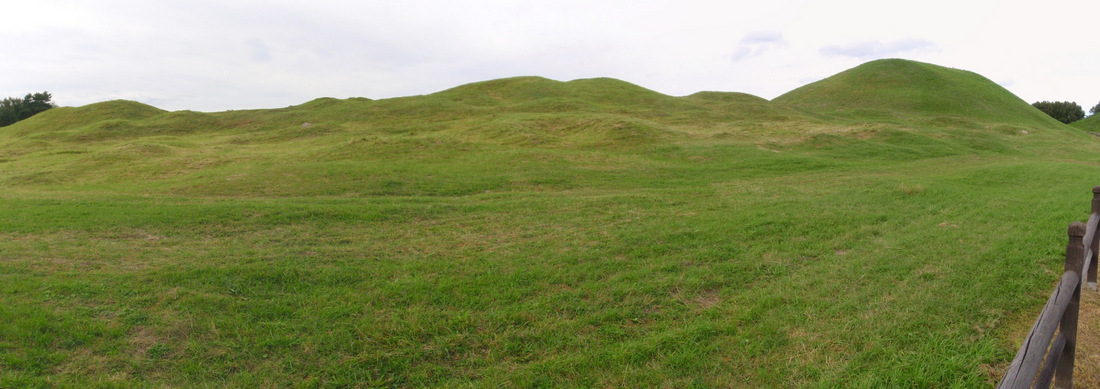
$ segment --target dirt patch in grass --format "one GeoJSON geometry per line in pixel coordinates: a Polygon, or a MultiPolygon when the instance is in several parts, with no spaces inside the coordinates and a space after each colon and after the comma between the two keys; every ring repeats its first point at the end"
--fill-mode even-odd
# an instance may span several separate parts
{"type": "Polygon", "coordinates": [[[1100,388],[1100,292],[1085,289],[1081,297],[1078,328],[1078,344],[1075,357],[1074,372],[1074,386],[1082,388],[1100,388]]]}

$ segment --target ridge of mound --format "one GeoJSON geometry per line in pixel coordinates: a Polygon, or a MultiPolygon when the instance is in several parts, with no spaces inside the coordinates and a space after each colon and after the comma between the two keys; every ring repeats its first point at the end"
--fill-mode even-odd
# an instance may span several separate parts
{"type": "Polygon", "coordinates": [[[427,97],[444,99],[478,107],[495,107],[526,108],[536,111],[550,110],[555,111],[590,108],[629,107],[642,104],[666,103],[677,99],[627,82],[611,78],[601,78],[579,79],[565,82],[532,76],[525,76],[492,80],[467,84],[432,94],[427,97]]]}
{"type": "Polygon", "coordinates": [[[291,107],[294,109],[316,109],[329,108],[349,103],[368,103],[374,100],[362,97],[353,97],[346,99],[341,99],[330,97],[321,97],[309,101],[305,103],[291,107]]]}
{"type": "Polygon", "coordinates": [[[465,84],[428,95],[428,96],[458,101],[473,105],[484,105],[489,106],[509,103],[522,102],[563,95],[568,93],[563,82],[535,76],[523,76],[519,77],[504,78],[465,84]]]}
{"type": "Polygon", "coordinates": [[[769,100],[757,96],[745,93],[737,92],[700,91],[685,97],[689,99],[714,102],[738,103],[747,104],[768,104],[769,100]]]}
{"type": "Polygon", "coordinates": [[[801,87],[775,98],[773,102],[798,108],[816,114],[857,119],[895,119],[916,116],[925,119],[953,118],[979,122],[1020,124],[1045,127],[1056,126],[1056,122],[1004,88],[988,79],[973,72],[902,59],[883,59],[869,62],[822,80],[801,87]]]}
{"type": "Polygon", "coordinates": [[[135,101],[125,100],[113,100],[103,102],[91,104],[75,108],[80,114],[90,116],[96,115],[106,117],[112,119],[123,119],[134,120],[143,119],[162,114],[168,111],[135,101]]]}

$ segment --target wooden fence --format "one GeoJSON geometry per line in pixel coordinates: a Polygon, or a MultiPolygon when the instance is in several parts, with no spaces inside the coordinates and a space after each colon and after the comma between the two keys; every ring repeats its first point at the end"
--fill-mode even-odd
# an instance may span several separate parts
{"type": "Polygon", "coordinates": [[[1082,289],[1087,286],[1090,290],[1096,290],[1097,254],[1100,250],[1100,242],[1097,238],[1097,226],[1100,221],[1100,185],[1093,188],[1091,214],[1087,223],[1073,222],[1068,227],[1069,242],[1067,246],[1064,272],[1060,281],[997,388],[1049,388],[1053,380],[1055,388],[1072,388],[1079,305],[1082,289]]]}

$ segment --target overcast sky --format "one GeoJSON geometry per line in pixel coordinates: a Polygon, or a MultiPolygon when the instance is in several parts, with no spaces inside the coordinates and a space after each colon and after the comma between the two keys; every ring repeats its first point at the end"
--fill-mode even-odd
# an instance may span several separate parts
{"type": "Polygon", "coordinates": [[[524,1],[332,1],[320,0],[58,1],[40,0],[4,4],[0,20],[0,98],[47,90],[61,106],[77,106],[113,99],[135,100],[169,110],[219,111],[233,109],[286,107],[321,97],[366,97],[374,99],[426,94],[467,83],[505,77],[535,75],[563,81],[581,78],[613,77],[676,97],[704,90],[745,92],[770,99],[798,87],[874,59],[905,58],[978,72],[1029,102],[1041,100],[1075,101],[1087,110],[1100,102],[1100,52],[1095,43],[1100,1],[1061,3],[1030,1],[863,1],[851,0],[803,1],[584,0],[524,1]]]}

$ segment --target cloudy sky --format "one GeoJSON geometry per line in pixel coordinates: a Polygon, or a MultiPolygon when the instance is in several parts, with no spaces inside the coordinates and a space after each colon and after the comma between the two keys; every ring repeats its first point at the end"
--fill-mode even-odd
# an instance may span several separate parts
{"type": "Polygon", "coordinates": [[[1069,3],[978,0],[872,1],[850,0],[809,1],[579,0],[529,1],[312,0],[68,1],[38,0],[5,4],[0,19],[0,98],[47,90],[59,105],[76,106],[113,99],[135,100],[169,110],[219,111],[233,109],[286,107],[324,96],[384,98],[431,93],[466,83],[513,76],[536,75],[564,81],[581,78],[614,77],[676,97],[704,90],[745,92],[770,99],[797,87],[877,58],[905,58],[978,72],[1029,102],[1041,100],[1075,101],[1087,110],[1100,102],[1100,50],[1096,50],[1094,21],[1100,13],[1100,1],[1069,3]]]}

